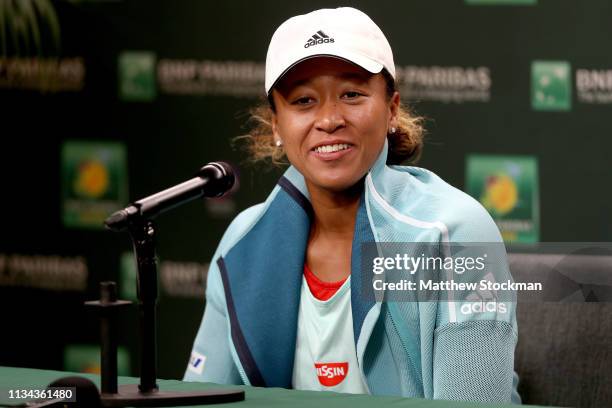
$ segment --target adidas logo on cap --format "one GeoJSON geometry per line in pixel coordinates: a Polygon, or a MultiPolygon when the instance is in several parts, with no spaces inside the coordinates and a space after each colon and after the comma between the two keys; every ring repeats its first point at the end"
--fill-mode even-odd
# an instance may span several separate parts
{"type": "Polygon", "coordinates": [[[308,39],[304,46],[304,48],[309,48],[307,47],[318,45],[316,44],[329,43],[333,43],[334,39],[330,37],[321,30],[319,30],[308,39]]]}

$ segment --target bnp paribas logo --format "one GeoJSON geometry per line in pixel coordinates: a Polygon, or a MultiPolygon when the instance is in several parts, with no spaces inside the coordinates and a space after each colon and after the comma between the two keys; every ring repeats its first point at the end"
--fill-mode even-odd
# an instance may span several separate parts
{"type": "Polygon", "coordinates": [[[118,65],[118,74],[119,98],[125,101],[151,101],[155,99],[157,93],[156,88],[156,57],[154,53],[145,51],[126,51],[119,54],[118,65]]]}
{"type": "Polygon", "coordinates": [[[533,61],[531,69],[531,89],[532,109],[542,111],[567,111],[571,109],[572,96],[571,87],[571,68],[569,63],[564,61],[533,61]]]}

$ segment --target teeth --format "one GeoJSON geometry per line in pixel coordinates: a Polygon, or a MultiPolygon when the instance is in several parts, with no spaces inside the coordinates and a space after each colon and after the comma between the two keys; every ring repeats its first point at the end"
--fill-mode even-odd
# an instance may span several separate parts
{"type": "Polygon", "coordinates": [[[347,144],[335,144],[333,145],[326,145],[315,148],[315,151],[319,153],[326,153],[335,152],[346,149],[350,146],[347,144]]]}

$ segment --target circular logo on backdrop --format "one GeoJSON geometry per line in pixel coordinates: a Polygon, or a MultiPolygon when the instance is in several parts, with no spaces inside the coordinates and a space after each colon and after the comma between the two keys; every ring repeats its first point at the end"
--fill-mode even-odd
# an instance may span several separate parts
{"type": "Polygon", "coordinates": [[[76,179],[75,178],[74,190],[78,195],[89,198],[99,198],[105,194],[109,186],[109,176],[108,171],[104,163],[96,159],[90,159],[81,163],[78,167],[78,173],[76,179]]]}
{"type": "Polygon", "coordinates": [[[500,215],[503,215],[508,213],[514,209],[518,201],[518,190],[515,181],[508,175],[501,173],[499,174],[488,177],[486,181],[484,193],[481,201],[487,210],[491,210],[500,215]]]}

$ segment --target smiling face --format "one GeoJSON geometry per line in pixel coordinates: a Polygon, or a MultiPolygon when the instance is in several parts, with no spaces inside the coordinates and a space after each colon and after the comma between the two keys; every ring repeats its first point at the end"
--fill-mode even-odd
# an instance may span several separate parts
{"type": "Polygon", "coordinates": [[[286,154],[291,164],[296,167],[305,178],[309,190],[321,189],[336,193],[348,190],[364,177],[382,150],[387,133],[391,127],[397,127],[397,115],[399,104],[399,95],[396,91],[392,97],[387,96],[386,82],[382,74],[373,74],[353,64],[337,58],[319,57],[304,61],[287,73],[272,92],[275,109],[272,124],[275,139],[282,140],[286,154]]]}

